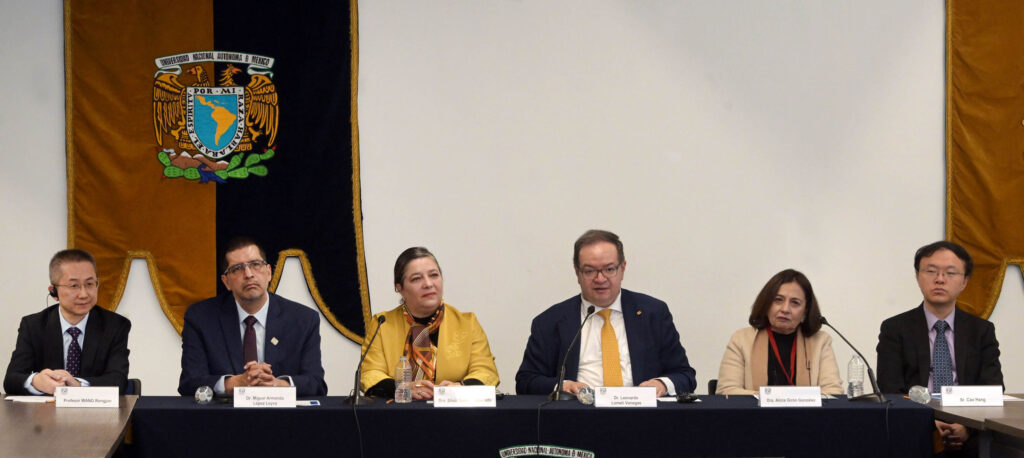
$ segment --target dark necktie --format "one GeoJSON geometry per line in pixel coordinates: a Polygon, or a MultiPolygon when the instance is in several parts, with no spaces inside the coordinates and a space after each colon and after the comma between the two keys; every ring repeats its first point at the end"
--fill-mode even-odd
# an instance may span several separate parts
{"type": "Polygon", "coordinates": [[[74,377],[79,377],[81,370],[81,348],[77,338],[81,334],[81,330],[76,327],[70,327],[67,332],[71,335],[72,339],[68,348],[65,369],[74,377]]]}
{"type": "Polygon", "coordinates": [[[953,380],[952,363],[948,343],[945,334],[948,325],[945,321],[939,320],[933,326],[936,331],[935,341],[933,347],[932,363],[933,373],[933,390],[940,393],[943,386],[953,385],[953,380]]]}
{"type": "Polygon", "coordinates": [[[257,320],[254,316],[251,315],[245,318],[244,322],[246,326],[243,343],[243,365],[258,360],[256,337],[254,326],[257,320]]]}

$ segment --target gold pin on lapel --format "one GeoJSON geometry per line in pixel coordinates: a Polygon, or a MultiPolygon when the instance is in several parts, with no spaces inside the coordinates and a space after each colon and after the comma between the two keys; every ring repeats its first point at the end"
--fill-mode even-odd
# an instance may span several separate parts
{"type": "Polygon", "coordinates": [[[636,313],[637,317],[638,316],[642,315],[642,311],[640,310],[639,309],[636,313]]]}
{"type": "Polygon", "coordinates": [[[279,342],[277,338],[275,337],[274,336],[271,340],[271,343],[276,346],[278,343],[279,342]]]}

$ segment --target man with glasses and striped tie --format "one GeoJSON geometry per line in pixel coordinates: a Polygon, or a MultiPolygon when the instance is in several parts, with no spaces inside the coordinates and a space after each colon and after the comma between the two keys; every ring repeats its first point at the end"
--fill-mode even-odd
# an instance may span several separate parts
{"type": "MultiPolygon", "coordinates": [[[[1000,353],[993,323],[957,309],[956,300],[967,284],[973,269],[973,262],[967,250],[956,243],[940,241],[925,246],[916,251],[914,262],[917,282],[923,296],[922,304],[908,311],[887,319],[882,323],[877,348],[878,385],[883,393],[907,393],[913,385],[927,386],[931,393],[938,393],[944,385],[1003,385],[1003,379],[999,357],[1000,353]]],[[[963,449],[971,434],[963,425],[936,421],[936,427],[948,452],[963,449]]],[[[977,446],[972,442],[965,451],[969,453],[977,446]]]]}
{"type": "Polygon", "coordinates": [[[128,336],[131,326],[130,320],[96,305],[99,284],[95,259],[90,253],[77,249],[61,250],[53,256],[49,266],[50,283],[48,295],[59,302],[40,312],[23,317],[19,327],[17,340],[4,381],[4,391],[11,395],[52,395],[58,386],[117,386],[123,395],[126,389],[129,366],[128,336]]]}
{"type": "Polygon", "coordinates": [[[533,320],[531,332],[520,368],[516,376],[516,391],[520,394],[548,394],[554,390],[558,379],[562,356],[568,352],[563,390],[575,396],[583,386],[654,386],[658,396],[693,392],[695,387],[695,371],[689,364],[671,315],[666,303],[650,296],[620,288],[627,268],[622,243],[616,234],[601,230],[590,230],[577,239],[574,248],[574,270],[582,293],[549,308],[533,320]],[[595,312],[582,329],[579,344],[569,348],[574,336],[591,309],[595,312]]]}

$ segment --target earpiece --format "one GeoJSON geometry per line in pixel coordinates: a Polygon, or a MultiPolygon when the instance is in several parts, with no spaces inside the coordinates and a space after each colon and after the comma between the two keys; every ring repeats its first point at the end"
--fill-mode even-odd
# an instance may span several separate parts
{"type": "Polygon", "coordinates": [[[51,287],[49,289],[49,295],[54,298],[58,298],[58,293],[55,285],[51,285],[51,287]]]}

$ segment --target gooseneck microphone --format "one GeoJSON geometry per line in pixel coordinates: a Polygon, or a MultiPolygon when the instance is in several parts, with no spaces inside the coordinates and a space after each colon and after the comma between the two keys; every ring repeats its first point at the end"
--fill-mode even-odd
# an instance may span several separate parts
{"type": "Polygon", "coordinates": [[[354,384],[352,392],[346,402],[347,403],[351,403],[355,405],[367,403],[372,403],[374,399],[363,396],[359,390],[362,366],[364,360],[382,325],[386,321],[386,317],[382,314],[377,319],[378,325],[366,348],[361,355],[355,374],[354,384]]]}
{"type": "Polygon", "coordinates": [[[887,402],[878,387],[877,381],[873,370],[867,359],[835,328],[829,323],[824,316],[820,316],[820,323],[827,326],[835,332],[864,362],[867,369],[868,377],[873,389],[874,393],[870,393],[848,399],[851,401],[887,402]]]}
{"type": "Polygon", "coordinates": [[[591,305],[587,310],[586,316],[579,327],[576,334],[570,342],[562,361],[557,384],[555,389],[549,396],[550,400],[556,401],[575,400],[576,396],[563,390],[563,386],[565,378],[565,372],[568,355],[571,351],[574,344],[578,341],[583,327],[593,314],[596,306],[591,305]]]}

